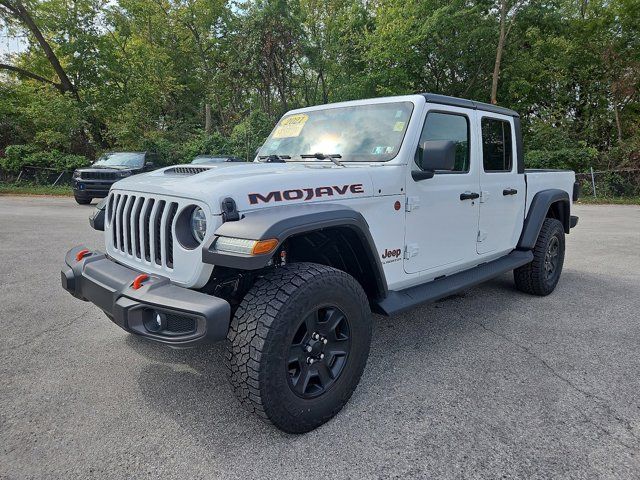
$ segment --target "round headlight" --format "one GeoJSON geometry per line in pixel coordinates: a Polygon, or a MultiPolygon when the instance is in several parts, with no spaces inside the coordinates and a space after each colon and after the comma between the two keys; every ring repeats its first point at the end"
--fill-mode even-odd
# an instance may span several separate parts
{"type": "Polygon", "coordinates": [[[204,212],[200,207],[195,207],[191,215],[191,222],[190,220],[191,230],[192,234],[195,240],[199,242],[199,243],[203,241],[206,233],[206,216],[204,212]]]}

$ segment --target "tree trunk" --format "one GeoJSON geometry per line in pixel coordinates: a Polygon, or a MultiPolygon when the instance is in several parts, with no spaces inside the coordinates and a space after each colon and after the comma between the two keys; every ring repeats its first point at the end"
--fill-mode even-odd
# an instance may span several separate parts
{"type": "MultiPolygon", "coordinates": [[[[20,68],[4,64],[0,65],[0,68],[12,71],[18,74],[44,83],[51,84],[63,94],[70,93],[76,101],[80,102],[80,97],[77,88],[70,79],[52,48],[45,38],[42,32],[33,19],[21,0],[0,0],[0,4],[4,7],[19,21],[29,30],[44,53],[49,63],[60,81],[60,83],[53,82],[43,77],[20,68]]],[[[103,132],[106,128],[105,124],[99,119],[91,113],[87,113],[87,118],[89,125],[89,129],[95,142],[105,149],[108,145],[104,139],[103,132]]],[[[85,150],[90,151],[94,148],[89,145],[86,135],[83,132],[83,139],[87,144],[85,150]]]]}
{"type": "Polygon", "coordinates": [[[584,20],[586,16],[586,12],[588,5],[588,0],[582,0],[580,3],[580,15],[583,20],[584,20]]]}
{"type": "Polygon", "coordinates": [[[492,81],[491,96],[491,104],[497,104],[497,91],[501,62],[505,43],[506,33],[507,0],[501,0],[500,17],[500,25],[499,40],[497,48],[492,81]]]}
{"type": "Polygon", "coordinates": [[[617,131],[618,143],[622,143],[623,139],[623,135],[621,121],[619,113],[618,103],[614,101],[614,112],[617,131]]]}
{"type": "Polygon", "coordinates": [[[49,62],[60,80],[61,91],[66,92],[70,92],[78,99],[77,90],[67,75],[59,60],[55,54],[39,28],[35,23],[30,14],[20,0],[16,0],[12,5],[3,0],[1,3],[9,8],[20,21],[29,29],[44,52],[49,62]]]}
{"type": "Polygon", "coordinates": [[[205,106],[205,132],[207,135],[211,134],[212,126],[211,110],[211,106],[210,103],[206,103],[205,106]]]}
{"type": "Polygon", "coordinates": [[[323,74],[321,70],[320,75],[321,85],[322,89],[322,93],[323,103],[325,104],[329,103],[329,101],[326,83],[326,82],[323,74]]]}

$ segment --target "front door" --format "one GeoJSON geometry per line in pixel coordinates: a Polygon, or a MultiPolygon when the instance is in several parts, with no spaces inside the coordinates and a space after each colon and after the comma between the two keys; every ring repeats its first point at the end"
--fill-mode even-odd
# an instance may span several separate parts
{"type": "Polygon", "coordinates": [[[516,245],[523,226],[526,191],[524,174],[517,172],[515,131],[512,117],[478,112],[478,118],[481,134],[482,164],[479,170],[481,194],[480,203],[480,218],[477,245],[478,255],[507,253],[512,250],[516,245]]]}
{"type": "MultiPolygon", "coordinates": [[[[433,178],[416,181],[409,175],[407,182],[406,243],[404,255],[404,268],[407,273],[423,272],[425,276],[438,276],[438,272],[460,269],[471,263],[477,263],[476,243],[479,212],[478,198],[473,197],[479,196],[478,149],[472,135],[471,126],[475,120],[475,112],[453,107],[439,106],[426,112],[419,144],[429,140],[443,140],[454,141],[457,145],[455,166],[453,171],[437,171],[433,178]]],[[[409,169],[419,170],[418,164],[413,163],[409,169]]]]}

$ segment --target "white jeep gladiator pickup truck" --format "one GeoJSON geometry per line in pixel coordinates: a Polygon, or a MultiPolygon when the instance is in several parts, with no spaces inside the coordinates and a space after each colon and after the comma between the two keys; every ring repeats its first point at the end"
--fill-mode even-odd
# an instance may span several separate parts
{"type": "Polygon", "coordinates": [[[177,347],[225,339],[229,381],[242,404],[286,432],[307,432],[332,418],[350,398],[363,372],[369,351],[373,311],[388,316],[450,295],[512,270],[517,289],[535,295],[550,295],[559,280],[565,253],[565,236],[577,222],[570,209],[578,194],[573,171],[529,171],[524,169],[520,119],[516,111],[441,95],[423,94],[338,103],[295,110],[284,115],[260,149],[253,163],[173,166],[118,181],[91,220],[92,227],[104,231],[105,253],[78,246],[68,251],[62,273],[62,286],[77,298],[97,304],[113,322],[129,333],[177,347]]]}

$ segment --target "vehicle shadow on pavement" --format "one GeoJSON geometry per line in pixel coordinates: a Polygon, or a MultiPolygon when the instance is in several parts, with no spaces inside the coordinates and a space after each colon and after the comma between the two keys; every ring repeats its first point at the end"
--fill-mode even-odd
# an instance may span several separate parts
{"type": "MultiPolygon", "coordinates": [[[[126,338],[127,346],[154,362],[142,368],[138,381],[140,388],[151,408],[160,410],[193,434],[201,432],[203,437],[210,438],[217,427],[227,431],[265,430],[271,434],[286,435],[269,426],[244,410],[236,400],[226,380],[224,361],[225,347],[223,343],[183,350],[170,348],[130,335],[126,338]]],[[[388,318],[374,315],[374,332],[370,359],[361,384],[351,402],[368,402],[372,399],[365,399],[357,393],[366,389],[372,373],[380,375],[378,362],[383,358],[383,352],[398,352],[409,348],[416,362],[424,362],[437,355],[437,351],[424,345],[424,351],[415,351],[419,348],[414,345],[417,331],[421,330],[431,337],[428,344],[437,344],[442,348],[447,348],[447,343],[451,338],[449,329],[457,329],[456,335],[465,335],[464,331],[459,331],[459,322],[451,323],[446,320],[450,312],[444,307],[464,300],[470,292],[465,292],[430,305],[419,307],[406,314],[388,318]],[[393,326],[394,335],[384,334],[393,326]]],[[[509,294],[513,294],[513,285],[508,278],[501,278],[480,289],[506,289],[509,294]]],[[[504,302],[517,303],[519,298],[505,295],[504,302]]],[[[466,328],[473,329],[478,326],[468,322],[466,328]]]]}
{"type": "MultiPolygon", "coordinates": [[[[555,416],[567,416],[567,411],[549,412],[559,397],[567,399],[569,412],[573,412],[575,404],[591,400],[558,375],[549,365],[570,371],[578,357],[565,360],[566,346],[577,340],[565,334],[549,338],[549,326],[563,323],[553,317],[571,305],[587,301],[596,305],[598,301],[593,293],[602,288],[603,278],[567,269],[556,293],[547,297],[534,297],[516,292],[511,275],[504,275],[471,290],[390,318],[374,316],[374,332],[369,361],[361,382],[352,399],[334,420],[303,437],[285,434],[244,410],[235,399],[225,377],[224,344],[185,350],[174,350],[129,335],[127,345],[152,362],[140,370],[138,384],[149,408],[165,416],[203,445],[217,453],[253,447],[256,436],[283,445],[302,442],[314,445],[322,440],[319,432],[359,438],[391,430],[397,438],[397,425],[418,425],[435,436],[444,435],[439,424],[448,425],[447,435],[456,435],[451,431],[493,422],[504,423],[502,415],[514,422],[537,425],[540,415],[553,415],[543,435],[559,435],[554,429],[555,416]],[[448,418],[460,418],[461,413],[466,420],[453,423],[448,418]],[[488,390],[487,382],[498,382],[488,390]]],[[[596,404],[583,410],[591,418],[606,425],[609,421],[602,412],[608,407],[596,404]]],[[[594,346],[591,342],[581,355],[590,356],[594,346]]]]}

